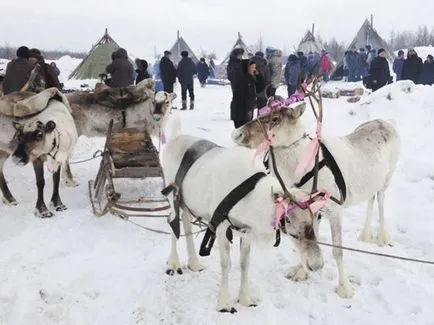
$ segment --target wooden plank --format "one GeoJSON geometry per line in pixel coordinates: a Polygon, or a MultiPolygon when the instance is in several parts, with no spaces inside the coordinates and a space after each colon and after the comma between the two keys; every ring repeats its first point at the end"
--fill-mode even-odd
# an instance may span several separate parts
{"type": "Polygon", "coordinates": [[[159,166],[158,168],[154,167],[124,167],[126,168],[116,169],[113,178],[135,178],[156,177],[162,177],[163,175],[162,170],[159,166]]]}

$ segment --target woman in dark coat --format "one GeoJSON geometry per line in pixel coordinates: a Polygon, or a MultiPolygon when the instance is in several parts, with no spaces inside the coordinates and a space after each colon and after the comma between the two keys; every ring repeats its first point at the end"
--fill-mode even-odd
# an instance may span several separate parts
{"type": "Polygon", "coordinates": [[[241,69],[231,75],[232,80],[231,80],[233,92],[233,99],[231,105],[231,120],[233,120],[235,128],[237,128],[252,120],[253,118],[253,112],[256,106],[256,95],[265,89],[264,77],[256,70],[256,64],[250,60],[241,60],[241,69]]]}
{"type": "Polygon", "coordinates": [[[386,58],[386,53],[384,49],[378,49],[378,55],[371,63],[369,72],[371,84],[371,90],[375,91],[386,85],[392,81],[392,78],[390,74],[389,64],[386,58]]]}
{"type": "Polygon", "coordinates": [[[434,83],[434,62],[433,57],[432,55],[428,55],[426,61],[424,62],[422,70],[420,79],[420,83],[424,85],[433,85],[434,83]]]}
{"type": "Polygon", "coordinates": [[[136,72],[137,74],[135,82],[136,85],[143,80],[146,79],[150,78],[150,76],[147,70],[148,68],[148,63],[146,60],[142,60],[137,58],[135,61],[137,67],[136,72]]]}

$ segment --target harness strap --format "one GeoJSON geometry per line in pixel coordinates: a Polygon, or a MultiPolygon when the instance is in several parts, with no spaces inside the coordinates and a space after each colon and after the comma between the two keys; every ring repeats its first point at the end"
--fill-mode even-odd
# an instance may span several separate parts
{"type": "MultiPolygon", "coordinates": [[[[218,226],[226,219],[230,222],[228,218],[228,215],[231,209],[241,200],[254,189],[259,180],[266,176],[266,173],[262,172],[257,172],[244,181],[230,192],[221,202],[217,207],[214,212],[210,222],[209,223],[208,228],[201,245],[199,253],[200,256],[206,256],[210,255],[211,249],[216,236],[215,233],[218,226]]],[[[233,240],[232,239],[232,231],[227,231],[226,235],[229,241],[233,240]]]]}
{"type": "Polygon", "coordinates": [[[175,212],[175,217],[169,224],[178,240],[180,236],[180,221],[179,208],[184,204],[182,201],[182,184],[187,173],[196,161],[203,155],[212,149],[220,146],[214,143],[207,140],[199,140],[190,146],[186,151],[182,159],[176,175],[174,184],[170,184],[161,191],[162,195],[166,196],[173,191],[175,192],[174,204],[175,212]]]}
{"type": "MultiPolygon", "coordinates": [[[[333,156],[324,144],[320,141],[320,147],[323,155],[323,159],[319,163],[318,167],[318,171],[322,169],[323,167],[327,166],[332,173],[336,184],[340,192],[342,204],[346,200],[347,192],[346,183],[342,173],[337,163],[333,156]]],[[[313,178],[315,173],[315,167],[314,167],[307,173],[306,173],[298,183],[294,184],[297,187],[301,187],[306,184],[309,180],[313,178]]]]}

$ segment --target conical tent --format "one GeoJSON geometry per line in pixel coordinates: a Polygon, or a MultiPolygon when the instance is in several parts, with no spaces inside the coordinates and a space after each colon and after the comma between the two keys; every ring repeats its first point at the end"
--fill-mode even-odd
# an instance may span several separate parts
{"type": "Polygon", "coordinates": [[[247,46],[242,39],[241,33],[239,31],[237,40],[231,50],[227,56],[220,64],[220,66],[226,66],[228,62],[230,57],[230,53],[236,48],[240,48],[244,49],[244,55],[247,55],[248,53],[253,54],[252,52],[247,46]]]}
{"type": "Polygon", "coordinates": [[[306,34],[305,34],[300,43],[297,49],[298,52],[302,52],[306,55],[310,52],[314,53],[315,52],[320,53],[324,48],[324,47],[321,42],[318,41],[310,30],[307,30],[306,34]]]}
{"type": "Polygon", "coordinates": [[[192,50],[188,45],[184,39],[179,35],[179,30],[177,33],[177,39],[175,43],[170,50],[171,54],[172,52],[171,58],[174,64],[177,65],[182,58],[181,56],[181,52],[184,51],[188,51],[189,55],[188,56],[192,59],[194,63],[198,63],[199,61],[197,57],[192,50]]]}
{"type": "Polygon", "coordinates": [[[89,53],[74,70],[69,76],[68,79],[77,79],[81,80],[86,79],[100,79],[99,74],[105,73],[105,69],[112,61],[111,56],[113,52],[120,48],[120,47],[111,37],[108,33],[107,28],[106,28],[105,32],[101,39],[93,46],[89,53]]]}
{"type": "MultiPolygon", "coordinates": [[[[365,45],[370,45],[372,49],[379,50],[377,49],[383,48],[386,54],[386,58],[389,62],[393,62],[396,57],[394,53],[389,47],[386,41],[382,39],[374,28],[372,22],[366,19],[353,40],[349,45],[348,50],[358,50],[367,46],[365,45]]],[[[342,78],[343,74],[343,58],[341,58],[341,61],[337,64],[336,69],[333,75],[332,74],[332,79],[338,80],[342,78]]]]}
{"type": "Polygon", "coordinates": [[[351,43],[348,49],[355,49],[357,50],[361,48],[365,48],[366,45],[371,45],[372,48],[377,50],[384,47],[386,53],[386,57],[389,61],[393,61],[396,57],[393,51],[391,51],[386,41],[383,40],[376,31],[371,24],[367,18],[351,43]]]}

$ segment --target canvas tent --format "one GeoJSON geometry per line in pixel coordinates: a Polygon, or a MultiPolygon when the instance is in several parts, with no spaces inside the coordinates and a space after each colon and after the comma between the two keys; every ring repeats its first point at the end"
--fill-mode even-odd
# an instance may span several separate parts
{"type": "MultiPolygon", "coordinates": [[[[385,49],[386,58],[389,62],[393,62],[396,57],[394,53],[389,47],[386,41],[384,41],[373,27],[373,19],[371,15],[371,21],[366,19],[353,40],[348,47],[348,50],[358,50],[367,46],[365,45],[370,45],[373,49],[377,50],[381,48],[385,49]]],[[[332,75],[332,79],[336,80],[341,78],[343,72],[342,68],[343,64],[343,59],[342,57],[336,68],[336,72],[332,75]]]]}
{"type": "Polygon", "coordinates": [[[304,53],[305,55],[310,52],[314,53],[315,52],[320,53],[324,48],[324,47],[321,42],[320,42],[315,38],[314,33],[314,27],[313,25],[312,30],[313,31],[307,30],[306,33],[299,44],[297,51],[300,52],[300,51],[304,53]]]}
{"type": "Polygon", "coordinates": [[[242,39],[241,33],[239,32],[238,31],[238,36],[236,41],[227,56],[216,68],[216,72],[217,78],[221,78],[225,79],[227,78],[226,71],[226,67],[229,61],[230,57],[230,53],[236,48],[240,48],[244,49],[244,55],[246,59],[248,54],[254,55],[252,54],[254,54],[247,46],[242,39]]]}
{"type": "Polygon", "coordinates": [[[120,47],[112,38],[108,33],[107,27],[104,34],[100,40],[93,46],[88,54],[81,62],[71,73],[67,79],[77,79],[81,80],[88,79],[100,79],[99,74],[105,73],[105,69],[112,61],[111,56],[113,52],[120,48],[120,47]]]}
{"type": "Polygon", "coordinates": [[[170,50],[171,54],[172,52],[171,59],[176,66],[182,58],[181,56],[181,52],[184,51],[188,51],[189,55],[189,56],[193,61],[196,65],[199,61],[197,57],[192,50],[188,45],[185,40],[181,37],[179,31],[177,31],[177,39],[175,43],[170,50]]]}

